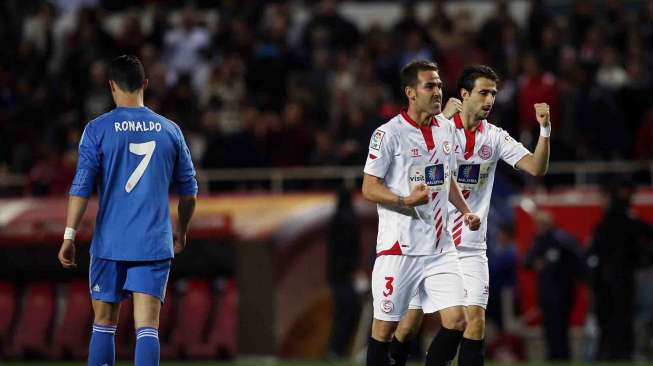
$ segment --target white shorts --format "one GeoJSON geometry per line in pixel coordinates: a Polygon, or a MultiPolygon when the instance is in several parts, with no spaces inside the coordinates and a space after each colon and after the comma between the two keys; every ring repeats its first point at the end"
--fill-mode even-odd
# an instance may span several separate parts
{"type": "Polygon", "coordinates": [[[448,307],[464,305],[464,292],[462,272],[455,250],[441,254],[421,256],[387,255],[377,257],[372,274],[372,289],[374,312],[374,318],[386,321],[399,321],[404,315],[412,298],[418,297],[422,300],[424,313],[432,313],[448,307]]]}
{"type": "MultiPolygon", "coordinates": [[[[486,309],[489,297],[489,278],[488,261],[485,249],[460,247],[458,250],[458,256],[464,279],[465,298],[464,305],[469,306],[475,305],[486,309]]],[[[421,299],[419,294],[410,300],[409,309],[422,309],[421,299]]]]}

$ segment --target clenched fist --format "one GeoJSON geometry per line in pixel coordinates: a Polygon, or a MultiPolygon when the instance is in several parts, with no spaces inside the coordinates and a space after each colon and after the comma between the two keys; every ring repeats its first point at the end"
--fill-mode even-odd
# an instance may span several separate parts
{"type": "Polygon", "coordinates": [[[480,217],[477,215],[473,213],[466,213],[468,214],[464,214],[463,219],[464,224],[468,226],[471,231],[476,231],[480,228],[481,222],[480,217]]]}
{"type": "Polygon", "coordinates": [[[413,207],[425,204],[429,202],[429,194],[430,190],[428,188],[426,184],[422,183],[413,188],[409,195],[404,198],[404,204],[409,207],[413,207]]]}
{"type": "Polygon", "coordinates": [[[457,113],[461,112],[462,110],[462,103],[459,99],[453,98],[449,98],[442,112],[445,117],[445,118],[450,119],[457,113]]]}
{"type": "Polygon", "coordinates": [[[549,105],[546,103],[535,103],[534,106],[537,122],[543,127],[548,127],[550,124],[550,114],[549,105]]]}

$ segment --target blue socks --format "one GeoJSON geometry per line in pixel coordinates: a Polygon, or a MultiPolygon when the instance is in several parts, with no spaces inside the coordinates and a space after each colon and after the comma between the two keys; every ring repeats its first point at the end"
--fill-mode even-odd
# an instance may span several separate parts
{"type": "Polygon", "coordinates": [[[136,330],[136,341],[134,362],[136,366],[158,366],[160,357],[160,345],[158,335],[158,329],[151,327],[141,327],[136,330]]]}
{"type": "Polygon", "coordinates": [[[93,324],[93,329],[89,347],[88,366],[114,366],[115,362],[115,339],[116,325],[103,325],[93,324]]]}
{"type": "MultiPolygon", "coordinates": [[[[88,366],[115,366],[115,339],[116,325],[102,325],[94,324],[89,349],[88,366]]],[[[143,327],[136,330],[135,363],[136,366],[158,366],[160,357],[160,346],[158,336],[158,329],[151,327],[143,327]]]]}

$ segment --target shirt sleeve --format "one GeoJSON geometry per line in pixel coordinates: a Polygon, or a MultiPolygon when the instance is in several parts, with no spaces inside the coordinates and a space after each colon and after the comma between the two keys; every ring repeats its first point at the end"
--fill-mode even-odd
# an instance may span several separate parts
{"type": "Polygon", "coordinates": [[[374,131],[371,138],[367,158],[364,169],[364,173],[370,175],[380,178],[384,178],[389,168],[393,158],[395,148],[392,136],[387,133],[387,128],[382,126],[374,131]]]}
{"type": "Polygon", "coordinates": [[[93,191],[96,176],[101,166],[101,154],[99,146],[97,143],[97,138],[93,124],[89,123],[85,128],[79,143],[78,154],[78,160],[76,174],[71,185],[69,193],[70,195],[89,198],[93,191]]]}
{"type": "Polygon", "coordinates": [[[196,195],[198,191],[198,186],[196,178],[195,179],[196,174],[189,149],[186,143],[183,135],[178,128],[178,136],[179,140],[178,153],[173,175],[175,185],[178,195],[185,196],[196,195]]]}
{"type": "Polygon", "coordinates": [[[498,139],[498,149],[499,157],[508,164],[515,168],[516,163],[520,160],[526,155],[530,154],[530,151],[524,147],[521,143],[512,138],[508,132],[504,130],[499,128],[498,139]]]}

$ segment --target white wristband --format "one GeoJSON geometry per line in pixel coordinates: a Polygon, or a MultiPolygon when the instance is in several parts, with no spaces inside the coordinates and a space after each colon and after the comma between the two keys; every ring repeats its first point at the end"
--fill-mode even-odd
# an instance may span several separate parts
{"type": "Polygon", "coordinates": [[[76,230],[72,228],[68,227],[66,227],[64,233],[63,239],[66,240],[75,240],[76,232],[76,230]]]}
{"type": "Polygon", "coordinates": [[[544,137],[549,138],[551,134],[551,124],[549,123],[550,124],[546,127],[545,127],[541,125],[540,128],[540,136],[544,137]]]}

